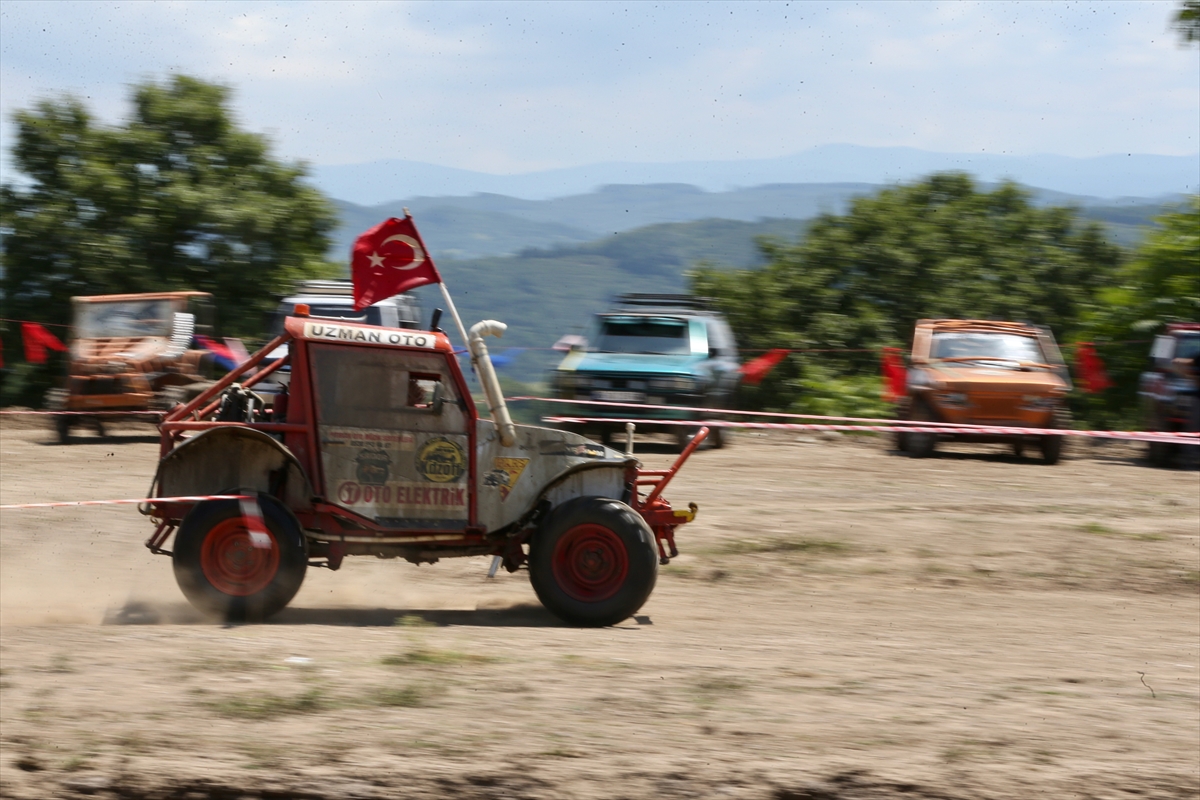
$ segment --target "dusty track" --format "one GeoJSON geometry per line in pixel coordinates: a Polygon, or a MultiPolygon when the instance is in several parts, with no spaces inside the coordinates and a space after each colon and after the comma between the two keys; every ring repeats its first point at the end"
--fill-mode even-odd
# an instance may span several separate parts
{"type": "MultiPolygon", "coordinates": [[[[1133,446],[1082,447],[1056,468],[1015,460],[990,447],[962,448],[934,460],[914,461],[889,453],[881,441],[798,444],[794,437],[742,437],[729,450],[699,453],[668,493],[675,502],[699,501],[702,515],[679,535],[684,556],[662,571],[656,592],[637,619],[606,631],[563,628],[537,606],[524,572],[485,582],[486,558],[430,566],[350,558],[340,573],[313,570],[294,605],[269,625],[224,628],[197,621],[174,585],[169,562],[141,548],[150,526],[131,507],[3,512],[0,527],[0,794],[7,797],[250,798],[801,798],[1198,797],[1200,779],[1200,473],[1147,469],[1133,446]]],[[[156,450],[142,427],[60,448],[43,429],[0,427],[0,501],[7,503],[139,496],[150,482],[156,450]]]]}

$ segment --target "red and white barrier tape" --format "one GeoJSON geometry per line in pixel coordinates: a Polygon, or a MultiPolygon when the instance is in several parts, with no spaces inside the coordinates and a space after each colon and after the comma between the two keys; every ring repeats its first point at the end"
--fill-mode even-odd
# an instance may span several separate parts
{"type": "Polygon", "coordinates": [[[910,426],[915,425],[949,429],[977,427],[970,424],[937,422],[933,421],[889,420],[874,418],[867,418],[761,411],[749,411],[700,407],[660,405],[603,401],[577,400],[528,396],[520,396],[506,399],[510,401],[540,401],[553,403],[621,408],[628,408],[695,412],[723,416],[748,416],[790,419],[806,419],[836,422],[848,422],[881,423],[910,426]]]}
{"type": "Polygon", "coordinates": [[[0,415],[52,416],[162,416],[167,412],[159,411],[113,411],[109,410],[87,411],[65,411],[29,410],[0,410],[0,415]]]}
{"type": "Polygon", "coordinates": [[[867,432],[892,432],[950,434],[957,433],[995,435],[1053,435],[1160,442],[1200,446],[1200,434],[1188,432],[1108,431],[1089,431],[999,426],[959,425],[952,429],[926,424],[912,424],[898,425],[889,420],[871,420],[888,424],[874,425],[806,424],[788,423],[765,423],[716,420],[660,420],[628,418],[602,418],[554,416],[542,418],[548,423],[585,424],[601,423],[662,425],[696,427],[700,426],[773,430],[789,430],[867,432]]]}
{"type": "MultiPolygon", "coordinates": [[[[147,503],[196,502],[211,500],[237,500],[241,501],[254,500],[254,496],[246,495],[206,495],[204,496],[185,496],[130,499],[81,501],[0,505],[0,510],[10,510],[83,506],[118,505],[127,505],[147,503]]],[[[257,515],[261,525],[261,514],[257,515]]]]}

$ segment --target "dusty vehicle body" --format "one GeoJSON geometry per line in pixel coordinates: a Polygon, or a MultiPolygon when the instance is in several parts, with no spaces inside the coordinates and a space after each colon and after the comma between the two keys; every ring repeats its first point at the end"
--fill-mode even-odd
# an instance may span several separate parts
{"type": "MultiPolygon", "coordinates": [[[[1064,401],[1071,388],[1069,373],[1051,332],[1045,328],[1022,323],[973,320],[921,319],[916,324],[907,380],[907,394],[898,405],[897,414],[900,419],[949,423],[1062,429],[1071,423],[1064,401]]],[[[947,432],[943,434],[903,433],[897,436],[898,449],[918,458],[933,454],[939,441],[1008,442],[1019,456],[1026,445],[1037,445],[1046,464],[1059,461],[1063,436],[961,433],[947,432]]]]}
{"type": "MultiPolygon", "coordinates": [[[[610,310],[596,315],[591,340],[575,345],[550,376],[555,398],[623,403],[624,407],[568,406],[565,412],[595,419],[632,417],[641,420],[638,425],[640,431],[672,434],[685,447],[696,428],[657,421],[697,420],[712,417],[686,408],[731,408],[740,379],[738,355],[733,333],[710,299],[668,294],[626,294],[618,297],[610,310]]],[[[575,430],[596,436],[602,440],[619,435],[624,429],[623,423],[592,422],[575,430]]],[[[718,426],[708,439],[714,447],[724,446],[727,433],[718,426]]]]}
{"type": "Polygon", "coordinates": [[[157,293],[73,297],[73,321],[65,386],[50,391],[45,402],[49,410],[74,412],[103,411],[107,415],[90,418],[73,413],[54,417],[60,440],[67,443],[73,424],[90,422],[102,430],[102,420],[114,418],[112,412],[164,410],[212,385],[206,376],[211,373],[211,356],[204,350],[190,349],[194,334],[208,332],[211,322],[211,295],[203,292],[167,292],[157,293]]]}
{"type": "MultiPolygon", "coordinates": [[[[1149,431],[1194,431],[1196,427],[1196,405],[1200,403],[1195,374],[1195,360],[1200,353],[1200,323],[1174,323],[1167,326],[1166,332],[1156,337],[1151,349],[1149,369],[1140,375],[1138,391],[1145,429],[1149,431]]],[[[1179,450],[1178,446],[1162,442],[1149,442],[1147,454],[1148,460],[1156,466],[1168,466],[1174,462],[1179,450]]]]}
{"type": "Polygon", "coordinates": [[[149,497],[243,495],[255,500],[152,501],[142,508],[158,525],[147,545],[154,553],[171,554],[180,588],[195,606],[219,616],[259,619],[281,610],[296,594],[308,565],[338,569],[348,554],[404,559],[419,564],[456,556],[493,555],[510,571],[526,566],[538,596],[560,618],[581,625],[610,625],[635,613],[653,590],[658,564],[675,555],[674,528],[692,519],[696,510],[674,511],[660,494],[694,446],[669,470],[644,470],[636,459],[565,431],[511,423],[481,336],[503,332],[503,324],[485,320],[470,330],[471,351],[493,418],[481,420],[446,334],[343,323],[300,316],[287,319],[282,333],[204,394],[168,414],[161,425],[161,460],[149,497]],[[240,420],[215,422],[213,416],[284,365],[291,368],[291,389],[285,410],[276,405],[268,419],[249,401],[240,420]],[[287,343],[288,355],[262,366],[268,355],[287,343]],[[174,530],[173,552],[162,547],[174,530]]]}

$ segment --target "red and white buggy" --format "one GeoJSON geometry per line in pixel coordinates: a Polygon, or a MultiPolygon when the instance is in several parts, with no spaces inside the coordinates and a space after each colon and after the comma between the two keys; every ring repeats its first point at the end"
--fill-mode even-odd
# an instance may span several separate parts
{"type": "Polygon", "coordinates": [[[482,337],[502,334],[505,325],[489,320],[475,325],[468,335],[471,356],[493,417],[480,419],[448,337],[442,332],[385,328],[298,316],[287,319],[284,332],[198,398],[169,412],[161,424],[161,458],[149,497],[142,509],[158,526],[146,544],[154,553],[171,555],[180,589],[197,608],[226,619],[261,620],[283,609],[296,594],[310,565],[338,569],[347,555],[399,557],[418,564],[455,556],[494,555],[510,572],[526,565],[537,596],[549,610],[568,623],[590,626],[613,625],[638,611],[654,588],[658,566],[676,553],[674,528],[693,519],[697,506],[674,511],[660,493],[708,432],[697,435],[669,470],[645,470],[635,458],[566,431],[511,423],[482,337]],[[255,384],[287,364],[291,389],[266,410],[252,390],[255,384]],[[267,361],[282,344],[289,344],[285,358],[267,361]]]}

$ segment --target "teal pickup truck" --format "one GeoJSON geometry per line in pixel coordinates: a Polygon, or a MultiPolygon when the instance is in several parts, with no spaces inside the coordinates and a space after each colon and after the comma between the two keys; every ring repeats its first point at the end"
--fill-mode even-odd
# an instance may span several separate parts
{"type": "MultiPolygon", "coordinates": [[[[703,420],[714,415],[686,410],[682,407],[730,408],[740,379],[737,347],[728,325],[706,298],[666,294],[626,294],[618,297],[611,310],[597,314],[592,333],[585,342],[575,344],[553,373],[551,383],[556,398],[623,403],[626,407],[588,405],[568,406],[557,411],[566,415],[594,418],[635,418],[640,433],[670,433],[682,448],[699,427],[661,424],[663,420],[703,420]]],[[[593,422],[567,426],[600,440],[624,433],[624,423],[593,422]]],[[[708,441],[720,448],[728,441],[722,428],[713,428],[708,441]]]]}

